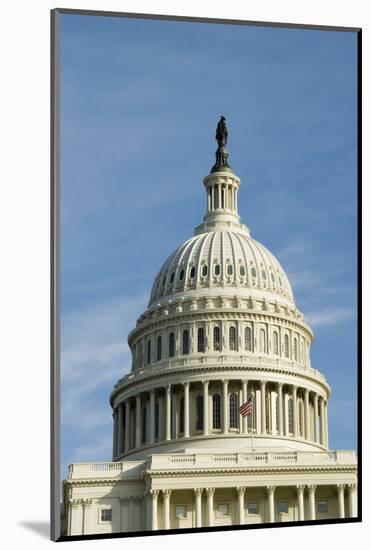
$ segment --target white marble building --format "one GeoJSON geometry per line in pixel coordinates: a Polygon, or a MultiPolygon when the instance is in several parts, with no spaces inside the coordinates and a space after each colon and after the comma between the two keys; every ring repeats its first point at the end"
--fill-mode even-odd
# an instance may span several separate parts
{"type": "Polygon", "coordinates": [[[148,308],[139,318],[128,339],[132,355],[132,371],[116,383],[110,397],[113,414],[113,462],[73,464],[64,483],[62,522],[65,535],[72,535],[292,521],[352,517],[357,516],[357,459],[355,451],[334,451],[329,449],[327,418],[330,388],[323,374],[311,367],[310,350],[313,334],[295,303],[288,278],[276,258],[261,244],[253,239],[248,228],[242,224],[236,207],[240,180],[229,167],[226,140],[219,132],[215,166],[204,180],[207,198],[207,211],[202,224],[195,229],[195,235],[169,256],[154,281],[148,308]],[[253,414],[247,418],[239,415],[239,408],[250,394],[253,400],[253,414]]]}

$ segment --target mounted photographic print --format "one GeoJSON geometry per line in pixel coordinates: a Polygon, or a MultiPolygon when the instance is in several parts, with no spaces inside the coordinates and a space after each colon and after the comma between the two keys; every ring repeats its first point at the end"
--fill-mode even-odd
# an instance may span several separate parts
{"type": "Polygon", "coordinates": [[[60,10],[52,11],[53,62],[52,67],[53,204],[52,519],[54,540],[60,540],[220,530],[361,520],[358,472],[359,385],[357,301],[359,166],[359,83],[360,29],[354,29],[60,10]]]}

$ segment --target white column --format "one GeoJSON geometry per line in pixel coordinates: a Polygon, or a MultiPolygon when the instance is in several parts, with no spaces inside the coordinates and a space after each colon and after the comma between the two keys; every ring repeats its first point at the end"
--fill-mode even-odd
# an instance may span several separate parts
{"type": "MultiPolygon", "coordinates": [[[[242,384],[242,388],[243,402],[244,404],[247,400],[247,386],[248,382],[247,380],[243,380],[242,384]]],[[[243,418],[243,433],[246,434],[248,433],[248,418],[249,417],[245,416],[243,418]]],[[[253,426],[253,424],[251,421],[251,426],[253,426]]],[[[254,415],[251,415],[251,419],[253,416],[254,415]]],[[[253,406],[255,406],[254,404],[253,402],[253,406]]]]}
{"type": "Polygon", "coordinates": [[[154,443],[155,427],[155,392],[153,388],[151,391],[150,389],[150,398],[149,419],[149,442],[150,444],[154,443]]]}
{"type": "Polygon", "coordinates": [[[218,209],[221,209],[221,185],[219,185],[217,186],[218,194],[218,209]]]}
{"type": "Polygon", "coordinates": [[[296,439],[298,435],[298,413],[297,392],[297,386],[293,385],[292,388],[293,408],[293,435],[296,439]]]}
{"type": "Polygon", "coordinates": [[[165,436],[166,440],[170,440],[171,438],[171,386],[170,384],[166,386],[166,405],[165,409],[166,409],[165,413],[166,431],[165,436]]]}
{"type": "Polygon", "coordinates": [[[265,391],[266,389],[266,382],[262,380],[261,385],[261,432],[263,435],[266,434],[266,397],[265,391]]]}
{"type": "Polygon", "coordinates": [[[297,485],[296,489],[297,489],[298,510],[298,512],[299,518],[298,516],[299,521],[303,521],[304,519],[304,490],[305,486],[303,485],[297,485]]]}
{"type": "Polygon", "coordinates": [[[274,498],[275,486],[267,486],[266,489],[268,497],[268,522],[272,523],[275,521],[274,506],[274,498]]]}
{"type": "Polygon", "coordinates": [[[118,426],[118,416],[117,409],[114,409],[112,416],[113,418],[113,443],[112,458],[114,459],[118,453],[117,454],[117,450],[118,426]]]}
{"type": "Polygon", "coordinates": [[[345,485],[340,484],[338,486],[337,484],[338,504],[338,516],[339,518],[343,518],[345,517],[344,498],[344,489],[345,485]]]}
{"type": "Polygon", "coordinates": [[[284,433],[283,426],[283,397],[282,393],[283,385],[282,383],[278,383],[278,408],[279,428],[279,434],[281,437],[284,433]]]}
{"type": "Polygon", "coordinates": [[[305,413],[305,438],[310,441],[310,424],[309,403],[309,390],[305,389],[304,403],[305,413]]]}
{"type": "Polygon", "coordinates": [[[166,530],[170,528],[170,501],[171,489],[164,489],[163,491],[162,489],[163,501],[163,519],[164,529],[167,529],[166,530]]]}
{"type": "Polygon", "coordinates": [[[203,435],[209,435],[209,400],[208,387],[209,381],[203,381],[203,435]]]}
{"type": "Polygon", "coordinates": [[[316,518],[315,499],[315,494],[316,486],[314,485],[310,485],[308,486],[309,498],[309,519],[311,520],[315,520],[316,518]]]}
{"type": "Polygon", "coordinates": [[[130,403],[128,399],[125,402],[125,453],[127,453],[130,449],[130,403]]]}
{"type": "Polygon", "coordinates": [[[246,488],[244,487],[237,487],[236,490],[238,509],[238,524],[243,525],[245,522],[245,514],[244,497],[246,488]]]}
{"type": "Polygon", "coordinates": [[[321,445],[325,446],[326,445],[325,440],[325,421],[324,404],[324,400],[322,396],[320,399],[320,416],[321,434],[320,441],[321,445]]]}
{"type": "Polygon", "coordinates": [[[117,455],[120,455],[122,451],[122,447],[123,427],[123,405],[121,402],[118,406],[118,430],[117,451],[117,455]]]}
{"type": "Polygon", "coordinates": [[[213,498],[215,490],[215,488],[208,488],[206,489],[207,499],[207,510],[208,526],[213,526],[214,513],[213,498]]]}
{"type": "Polygon", "coordinates": [[[141,422],[142,424],[141,417],[141,396],[137,394],[136,399],[136,446],[137,448],[141,446],[141,422]]]}
{"type": "Polygon", "coordinates": [[[325,414],[325,445],[328,449],[329,445],[328,434],[328,403],[326,400],[324,408],[325,414]]]}
{"type": "Polygon", "coordinates": [[[189,389],[190,385],[188,381],[183,384],[184,392],[184,436],[185,438],[189,438],[189,389]]]}
{"type": "Polygon", "coordinates": [[[82,535],[87,534],[89,534],[90,528],[90,524],[89,520],[90,518],[90,514],[89,512],[91,508],[92,500],[93,499],[82,499],[82,503],[83,507],[82,512],[82,535]]]}
{"type": "Polygon", "coordinates": [[[357,484],[353,483],[355,484],[349,484],[348,487],[349,513],[349,517],[357,517],[357,484]]]}
{"type": "Polygon", "coordinates": [[[209,213],[211,209],[211,203],[210,192],[210,188],[208,188],[207,191],[207,209],[209,213]]]}
{"type": "Polygon", "coordinates": [[[178,439],[178,396],[176,392],[175,391],[172,395],[172,414],[173,430],[174,439],[178,439]]]}
{"type": "Polygon", "coordinates": [[[318,443],[318,394],[315,393],[314,396],[313,404],[314,414],[314,442],[317,443],[318,443]]]}
{"type": "Polygon", "coordinates": [[[163,428],[164,424],[164,397],[162,393],[158,395],[158,441],[162,441],[164,438],[164,432],[163,428]]]}
{"type": "Polygon", "coordinates": [[[224,434],[228,433],[228,380],[223,380],[223,432],[224,434]]]}
{"type": "Polygon", "coordinates": [[[151,529],[153,530],[157,530],[158,526],[157,519],[157,502],[159,491],[160,490],[156,490],[152,489],[151,491],[150,489],[151,512],[151,529]]]}
{"type": "Polygon", "coordinates": [[[202,527],[202,493],[203,489],[201,488],[196,488],[194,489],[195,501],[195,513],[196,527],[202,527]]]}

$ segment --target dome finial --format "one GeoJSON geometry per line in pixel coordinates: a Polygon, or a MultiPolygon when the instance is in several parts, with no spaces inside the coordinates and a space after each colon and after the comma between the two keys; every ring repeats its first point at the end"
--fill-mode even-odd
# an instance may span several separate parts
{"type": "Polygon", "coordinates": [[[226,146],[228,137],[228,131],[225,122],[226,120],[224,116],[221,116],[216,129],[216,139],[218,144],[218,148],[215,154],[216,158],[215,164],[212,168],[210,173],[221,171],[232,171],[228,163],[228,152],[225,146],[226,146]]]}

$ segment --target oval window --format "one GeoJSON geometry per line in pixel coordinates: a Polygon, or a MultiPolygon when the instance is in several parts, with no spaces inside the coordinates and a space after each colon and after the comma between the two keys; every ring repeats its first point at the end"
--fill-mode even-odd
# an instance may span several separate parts
{"type": "Polygon", "coordinates": [[[220,265],[218,264],[216,264],[214,270],[215,275],[218,276],[220,275],[220,265]]]}
{"type": "Polygon", "coordinates": [[[174,279],[174,272],[172,272],[170,276],[170,283],[173,283],[174,279]]]}
{"type": "Polygon", "coordinates": [[[240,265],[240,276],[245,276],[245,267],[242,265],[240,265]]]}
{"type": "Polygon", "coordinates": [[[190,277],[192,280],[195,276],[195,268],[196,267],[192,266],[190,272],[190,277]]]}
{"type": "Polygon", "coordinates": [[[228,264],[227,267],[227,274],[229,275],[233,275],[233,266],[230,264],[228,264]]]}
{"type": "Polygon", "coordinates": [[[265,270],[262,270],[262,276],[265,281],[266,279],[266,274],[265,270]]]}
{"type": "Polygon", "coordinates": [[[180,272],[179,276],[179,280],[182,281],[184,277],[184,270],[183,268],[180,272]]]}
{"type": "Polygon", "coordinates": [[[162,287],[166,286],[165,285],[166,279],[166,274],[163,278],[162,283],[162,287]]]}
{"type": "Polygon", "coordinates": [[[271,273],[271,278],[273,283],[275,283],[275,278],[273,273],[271,273]]]}
{"type": "Polygon", "coordinates": [[[251,269],[251,273],[252,277],[256,277],[256,270],[253,266],[251,269]]]}
{"type": "Polygon", "coordinates": [[[202,268],[202,276],[204,277],[208,276],[207,275],[208,270],[207,265],[203,265],[202,268]]]}

